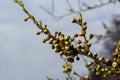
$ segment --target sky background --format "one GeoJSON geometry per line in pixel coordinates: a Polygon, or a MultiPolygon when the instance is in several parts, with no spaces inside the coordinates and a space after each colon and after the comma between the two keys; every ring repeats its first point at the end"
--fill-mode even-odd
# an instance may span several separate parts
{"type": "MultiPolygon", "coordinates": [[[[0,80],[46,80],[46,76],[49,76],[53,78],[59,78],[63,80],[66,74],[62,74],[62,66],[63,62],[59,57],[59,55],[55,54],[50,48],[49,44],[44,44],[41,42],[44,37],[44,35],[36,36],[36,32],[40,30],[36,28],[36,27],[31,21],[25,22],[22,20],[27,16],[23,12],[20,7],[11,0],[1,0],[0,3],[0,53],[0,80]]],[[[41,4],[44,6],[48,9],[50,8],[50,4],[51,0],[23,0],[28,10],[29,11],[39,20],[43,20],[43,24],[48,24],[48,28],[52,31],[51,32],[57,31],[55,30],[61,31],[66,34],[71,34],[79,32],[79,28],[77,25],[73,24],[70,23],[70,20],[72,17],[76,17],[76,15],[73,15],[65,18],[61,20],[57,20],[53,18],[45,13],[39,8],[39,4],[41,4]]],[[[88,22],[88,34],[91,33],[104,34],[105,31],[102,26],[101,21],[105,21],[105,22],[109,23],[112,15],[116,14],[120,14],[120,6],[118,3],[115,7],[115,5],[112,4],[107,6],[93,10],[87,12],[83,12],[83,16],[84,20],[88,22]]],[[[67,7],[64,0],[55,0],[56,5],[56,13],[59,15],[63,14],[67,8],[67,7]]],[[[77,70],[80,74],[84,75],[87,73],[87,69],[83,67],[84,65],[82,60],[81,62],[76,62],[73,66],[81,65],[73,69],[77,70]]],[[[92,49],[94,53],[95,52],[98,52],[103,48],[97,45],[93,45],[92,49]]],[[[76,4],[76,0],[75,2],[71,2],[73,3],[76,4]]],[[[91,0],[91,2],[93,1],[95,0],[91,0]]]]}

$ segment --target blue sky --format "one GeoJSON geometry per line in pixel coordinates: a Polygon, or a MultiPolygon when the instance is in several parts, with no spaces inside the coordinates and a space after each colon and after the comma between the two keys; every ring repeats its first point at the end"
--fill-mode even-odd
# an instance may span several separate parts
{"type": "MultiPolygon", "coordinates": [[[[36,36],[36,32],[39,31],[36,27],[31,21],[25,22],[23,20],[26,16],[26,14],[24,14],[19,6],[15,4],[12,0],[1,0],[0,5],[0,37],[1,35],[0,42],[0,80],[45,80],[47,75],[48,76],[56,78],[61,78],[62,80],[64,76],[65,78],[65,74],[62,74],[62,68],[61,64],[64,62],[59,58],[59,56],[53,52],[48,44],[44,44],[40,41],[45,37],[41,35],[40,36],[36,36]]],[[[79,32],[79,28],[75,25],[70,23],[70,19],[73,17],[76,17],[76,15],[70,16],[61,20],[56,20],[42,11],[39,7],[38,5],[40,4],[45,5],[49,10],[50,2],[52,0],[46,0],[48,1],[42,0],[23,0],[28,10],[39,20],[43,20],[43,24],[48,24],[49,29],[53,32],[56,30],[63,31],[63,33],[68,34],[72,34],[75,32],[79,32]]],[[[104,33],[104,31],[102,27],[100,21],[104,21],[108,22],[113,14],[120,14],[119,10],[120,6],[109,5],[98,9],[86,12],[83,13],[83,17],[88,23],[88,29],[89,29],[88,33],[104,33]]],[[[64,0],[55,0],[56,3],[56,7],[58,5],[57,9],[59,9],[56,13],[62,14],[66,10],[62,10],[65,6],[64,0]],[[62,5],[62,7],[59,6],[62,5]]],[[[84,69],[82,63],[84,62],[77,62],[73,65],[77,66],[77,64],[81,64],[79,65],[81,66],[74,68],[77,70],[82,74],[85,74],[84,69]]],[[[100,51],[101,47],[98,47],[99,50],[95,49],[94,51],[100,51]]],[[[94,45],[93,48],[98,46],[94,45]]]]}

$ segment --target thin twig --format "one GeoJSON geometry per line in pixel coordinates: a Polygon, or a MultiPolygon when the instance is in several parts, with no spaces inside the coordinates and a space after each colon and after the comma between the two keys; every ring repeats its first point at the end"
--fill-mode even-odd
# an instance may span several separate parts
{"type": "MultiPolygon", "coordinates": [[[[60,19],[61,19],[68,16],[81,12],[84,12],[98,8],[106,6],[110,4],[115,3],[120,0],[109,0],[109,1],[104,3],[102,2],[101,1],[99,5],[89,6],[86,4],[85,3],[86,7],[87,8],[84,8],[80,7],[80,4],[78,4],[79,10],[77,10],[73,9],[71,3],[70,4],[69,0],[66,0],[68,7],[69,5],[70,11],[59,16],[54,14],[52,14],[54,13],[46,9],[41,5],[38,6],[45,12],[55,18],[60,19]]],[[[80,0],[77,1],[80,2],[80,0]]]]}

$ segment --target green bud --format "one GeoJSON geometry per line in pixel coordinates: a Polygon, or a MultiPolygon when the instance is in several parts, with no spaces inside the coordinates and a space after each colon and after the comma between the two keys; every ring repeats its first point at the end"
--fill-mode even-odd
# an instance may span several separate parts
{"type": "Polygon", "coordinates": [[[59,38],[60,41],[64,40],[64,38],[65,37],[61,36],[59,38]]]}
{"type": "Polygon", "coordinates": [[[75,71],[72,70],[71,73],[74,74],[75,74],[75,71]]]}
{"type": "Polygon", "coordinates": [[[70,45],[70,42],[66,41],[65,40],[65,45],[70,45]]]}
{"type": "Polygon", "coordinates": [[[78,37],[79,35],[78,34],[74,34],[74,37],[78,37]]]}
{"type": "Polygon", "coordinates": [[[43,31],[45,34],[48,34],[49,31],[46,29],[43,31]]]}
{"type": "Polygon", "coordinates": [[[107,76],[107,74],[104,74],[103,77],[106,78],[107,76]]]}
{"type": "Polygon", "coordinates": [[[60,56],[61,56],[65,53],[62,51],[59,52],[60,56]]]}
{"type": "Polygon", "coordinates": [[[100,75],[100,71],[98,71],[94,74],[99,75],[100,75]]]}
{"type": "Polygon", "coordinates": [[[59,46],[59,44],[55,44],[55,48],[58,48],[59,46]]]}
{"type": "Polygon", "coordinates": [[[117,69],[114,67],[112,67],[111,70],[114,71],[117,69]]]}
{"type": "Polygon", "coordinates": [[[77,48],[80,49],[82,48],[80,44],[77,44],[77,48]]]}
{"type": "Polygon", "coordinates": [[[105,71],[108,71],[108,68],[105,68],[105,71]]]}
{"type": "Polygon", "coordinates": [[[104,58],[102,56],[98,58],[99,63],[100,62],[104,60],[104,58]]]}
{"type": "Polygon", "coordinates": [[[94,63],[92,62],[88,62],[85,66],[88,68],[89,67],[94,63]]]}
{"type": "Polygon", "coordinates": [[[69,57],[68,56],[67,61],[73,63],[74,62],[74,58],[73,57],[69,57]]]}
{"type": "Polygon", "coordinates": [[[117,62],[113,62],[112,64],[112,68],[113,66],[114,68],[118,66],[117,62]]]}
{"type": "Polygon", "coordinates": [[[49,40],[49,44],[52,44],[53,42],[53,40],[49,40]]]}
{"type": "Polygon", "coordinates": [[[118,54],[119,53],[115,52],[114,51],[113,56],[117,56],[118,54]]]}
{"type": "Polygon", "coordinates": [[[65,40],[69,40],[70,39],[70,35],[69,35],[65,37],[65,40]]]}
{"type": "Polygon", "coordinates": [[[113,61],[117,61],[117,58],[114,58],[113,61]]]}
{"type": "Polygon", "coordinates": [[[61,35],[61,32],[58,32],[58,35],[61,35]]]}
{"type": "Polygon", "coordinates": [[[82,31],[85,31],[87,28],[87,26],[85,25],[83,26],[82,27],[82,31]]]}
{"type": "Polygon", "coordinates": [[[109,70],[108,73],[109,74],[113,73],[109,70]]]}
{"type": "Polygon", "coordinates": [[[85,78],[86,79],[88,80],[90,77],[89,75],[86,75],[85,78]]]}
{"type": "Polygon", "coordinates": [[[88,55],[87,56],[91,57],[92,56],[92,52],[88,52],[88,55]]]}
{"type": "Polygon", "coordinates": [[[74,40],[74,38],[71,38],[70,41],[73,42],[74,40]]]}
{"type": "Polygon", "coordinates": [[[58,34],[57,30],[54,34],[58,34]]]}
{"type": "Polygon", "coordinates": [[[107,59],[105,60],[107,64],[110,64],[111,62],[111,60],[109,59],[107,59]]]}
{"type": "Polygon", "coordinates": [[[87,43],[88,47],[91,47],[91,43],[87,42],[89,43],[87,43]]]}
{"type": "Polygon", "coordinates": [[[63,67],[63,72],[67,73],[72,71],[72,66],[69,64],[64,64],[63,67]]]}
{"type": "Polygon", "coordinates": [[[53,44],[56,44],[57,42],[57,40],[53,40],[53,44]]]}
{"type": "Polygon", "coordinates": [[[40,35],[41,32],[37,32],[36,35],[40,35]]]}
{"type": "Polygon", "coordinates": [[[77,20],[74,18],[72,18],[71,21],[71,23],[77,23],[77,20]]]}
{"type": "Polygon", "coordinates": [[[55,48],[54,49],[54,50],[56,53],[59,52],[59,49],[55,48]]]}
{"type": "Polygon", "coordinates": [[[96,52],[95,54],[94,52],[93,57],[96,58],[98,54],[96,52]]]}
{"type": "Polygon", "coordinates": [[[91,34],[89,35],[89,39],[91,39],[95,36],[92,34],[91,34]]]}
{"type": "Polygon", "coordinates": [[[47,28],[47,25],[45,23],[44,27],[47,28]]]}
{"type": "Polygon", "coordinates": [[[83,42],[80,40],[78,40],[77,43],[80,44],[83,42]]]}
{"type": "Polygon", "coordinates": [[[83,25],[87,25],[87,22],[83,22],[83,25]]]}
{"type": "Polygon", "coordinates": [[[96,70],[98,71],[101,67],[99,64],[96,66],[96,70]]]}
{"type": "Polygon", "coordinates": [[[86,31],[81,31],[83,32],[79,35],[81,36],[85,36],[86,35],[86,31]]]}
{"type": "Polygon", "coordinates": [[[101,71],[104,72],[106,70],[103,68],[101,68],[101,71]]]}
{"type": "Polygon", "coordinates": [[[56,46],[52,45],[51,48],[54,49],[55,47],[56,46]]]}
{"type": "Polygon", "coordinates": [[[66,51],[67,50],[70,50],[70,47],[69,46],[65,46],[66,51]]]}
{"type": "Polygon", "coordinates": [[[42,42],[45,43],[46,41],[47,40],[43,39],[42,42]]]}

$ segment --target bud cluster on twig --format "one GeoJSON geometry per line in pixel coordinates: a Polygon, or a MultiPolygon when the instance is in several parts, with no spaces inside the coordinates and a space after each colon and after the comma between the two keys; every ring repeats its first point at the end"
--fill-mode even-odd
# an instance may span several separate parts
{"type": "Polygon", "coordinates": [[[71,19],[71,22],[79,25],[81,30],[80,33],[75,33],[74,36],[67,35],[65,36],[62,32],[58,31],[57,31],[53,34],[51,34],[51,33],[47,27],[47,25],[42,25],[42,21],[38,22],[26,9],[24,6],[24,5],[21,0],[14,0],[23,10],[27,15],[28,17],[23,21],[28,21],[26,20],[31,19],[34,23],[40,30],[40,31],[36,33],[37,35],[44,34],[47,36],[41,41],[44,43],[48,42],[51,46],[51,47],[54,51],[54,52],[59,54],[65,62],[65,64],[63,66],[63,72],[67,74],[73,74],[79,77],[79,80],[90,80],[90,76],[88,75],[87,75],[84,77],[81,76],[73,70],[72,69],[72,63],[74,63],[77,59],[79,62],[80,58],[79,56],[83,55],[87,57],[92,59],[92,61],[88,62],[85,66],[90,70],[97,75],[102,75],[105,80],[108,76],[109,76],[113,74],[120,74],[120,41],[115,45],[117,46],[115,52],[113,54],[113,60],[107,59],[106,59],[102,56],[98,56],[98,54],[97,53],[93,53],[90,49],[90,47],[93,45],[90,42],[90,40],[95,36],[92,34],[90,34],[88,39],[86,36],[87,32],[87,22],[84,22],[82,18],[82,14],[80,12],[78,15],[78,19],[75,18],[71,19]],[[77,43],[75,47],[74,43],[75,39],[77,43]],[[83,40],[80,39],[83,38],[83,40]],[[77,37],[77,41],[76,39],[77,37]],[[100,65],[101,64],[103,65],[100,65]]]}

